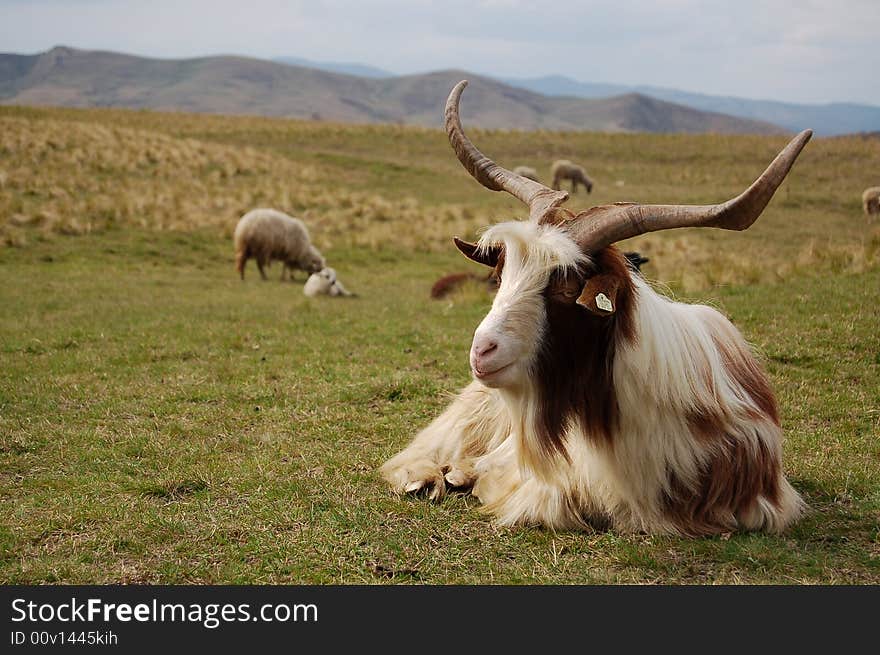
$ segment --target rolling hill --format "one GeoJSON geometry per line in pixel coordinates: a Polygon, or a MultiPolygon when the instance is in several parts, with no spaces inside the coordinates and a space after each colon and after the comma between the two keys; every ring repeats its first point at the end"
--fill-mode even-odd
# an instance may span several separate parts
{"type": "Polygon", "coordinates": [[[290,56],[272,58],[273,61],[290,65],[311,68],[333,72],[369,78],[387,78],[396,76],[393,73],[376,67],[363,64],[348,62],[320,62],[300,57],[290,56]]]}
{"type": "Polygon", "coordinates": [[[643,85],[633,86],[581,82],[562,76],[547,76],[534,78],[503,78],[502,82],[552,97],[604,98],[610,96],[635,93],[704,111],[713,112],[772,123],[793,131],[811,128],[819,135],[830,136],[880,130],[880,107],[852,103],[802,104],[693,93],[669,88],[643,85]]]}
{"type": "Polygon", "coordinates": [[[634,93],[599,99],[551,97],[463,71],[445,71],[387,78],[368,78],[263,60],[233,56],[217,56],[180,60],[160,60],[117,53],[58,47],[36,55],[0,54],[0,103],[22,105],[53,105],[83,107],[111,107],[287,117],[353,123],[396,123],[439,127],[446,96],[454,84],[464,77],[472,81],[462,111],[469,125],[488,128],[687,133],[778,134],[786,130],[770,123],[707,112],[634,93]]]}

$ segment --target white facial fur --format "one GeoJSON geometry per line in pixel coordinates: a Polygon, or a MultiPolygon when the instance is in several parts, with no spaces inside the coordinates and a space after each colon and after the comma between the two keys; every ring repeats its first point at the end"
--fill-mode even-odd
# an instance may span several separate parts
{"type": "Polygon", "coordinates": [[[545,327],[546,318],[543,294],[551,273],[556,269],[576,266],[586,259],[576,244],[558,227],[529,222],[511,221],[493,226],[480,238],[479,247],[486,248],[494,244],[503,243],[505,248],[505,261],[499,288],[490,311],[476,329],[470,353],[470,362],[473,375],[486,386],[497,388],[518,388],[527,381],[530,369],[539,350],[545,327]]]}

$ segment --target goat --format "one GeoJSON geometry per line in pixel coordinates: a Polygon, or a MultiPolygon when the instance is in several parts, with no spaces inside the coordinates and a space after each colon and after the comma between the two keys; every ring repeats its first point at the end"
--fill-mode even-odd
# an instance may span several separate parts
{"type": "Polygon", "coordinates": [[[584,186],[588,194],[592,192],[593,182],[587,175],[583,167],[575,164],[568,160],[557,160],[552,165],[551,172],[553,179],[552,187],[556,190],[560,190],[560,185],[563,180],[569,180],[571,183],[571,190],[573,194],[577,191],[577,185],[580,184],[584,186]]]}
{"type": "Polygon", "coordinates": [[[420,492],[437,501],[451,488],[470,490],[501,525],[535,524],[557,529],[608,527],[617,531],[696,536],[738,530],[782,531],[801,515],[806,505],[782,472],[782,433],[776,401],[766,374],[740,333],[720,312],[706,306],[682,304],[661,296],[631,270],[614,243],[646,232],[683,227],[712,227],[743,231],[758,218],[812,134],[808,129],[795,137],[745,192],[722,205],[672,206],[619,203],[595,207],[576,215],[560,207],[569,195],[515,175],[483,155],[462,131],[458,110],[465,80],[455,87],[447,100],[445,125],[451,144],[463,166],[487,189],[508,192],[529,206],[529,220],[504,222],[490,227],[475,244],[453,239],[464,256],[493,268],[501,283],[491,308],[474,333],[469,359],[474,379],[451,404],[402,451],[382,465],[380,472],[396,493],[420,492]]]}

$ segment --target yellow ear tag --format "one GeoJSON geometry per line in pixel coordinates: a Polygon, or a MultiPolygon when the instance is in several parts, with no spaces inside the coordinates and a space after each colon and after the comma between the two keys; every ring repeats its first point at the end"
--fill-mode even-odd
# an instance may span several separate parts
{"type": "Polygon", "coordinates": [[[598,308],[610,313],[613,312],[613,306],[611,300],[603,293],[598,293],[595,298],[595,303],[598,308]]]}
{"type": "Polygon", "coordinates": [[[607,316],[614,313],[616,296],[620,285],[620,279],[610,274],[599,274],[587,279],[577,303],[584,307],[589,311],[600,316],[607,316]]]}

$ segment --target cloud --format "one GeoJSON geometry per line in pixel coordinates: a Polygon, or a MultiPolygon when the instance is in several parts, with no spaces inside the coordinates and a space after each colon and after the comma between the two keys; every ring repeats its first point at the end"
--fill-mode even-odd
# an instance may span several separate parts
{"type": "Polygon", "coordinates": [[[150,0],[4,0],[0,42],[10,52],[38,52],[60,43],[88,49],[108,49],[160,57],[191,57],[225,52],[269,58],[289,55],[327,61],[357,61],[404,74],[451,67],[519,77],[562,74],[584,81],[666,86],[707,93],[803,102],[858,101],[880,105],[880,87],[862,82],[877,75],[877,0],[845,0],[838,2],[743,0],[736,2],[673,0],[634,3],[574,0],[555,6],[517,0],[375,0],[360,2],[337,0],[288,1],[284,0],[150,0]]]}

